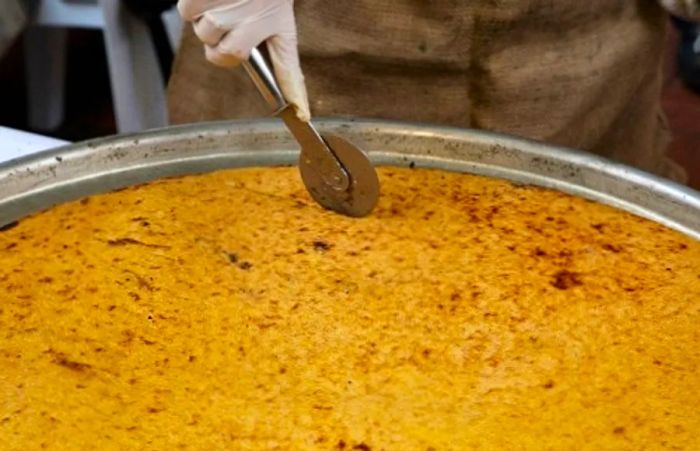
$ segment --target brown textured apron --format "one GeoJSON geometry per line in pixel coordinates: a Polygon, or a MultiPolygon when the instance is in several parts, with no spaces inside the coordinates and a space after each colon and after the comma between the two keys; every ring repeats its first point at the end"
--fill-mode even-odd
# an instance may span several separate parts
{"type": "MultiPolygon", "coordinates": [[[[407,120],[488,129],[594,152],[682,182],[686,174],[665,156],[668,134],[660,107],[662,78],[661,65],[666,23],[665,12],[652,0],[296,0],[300,54],[314,116],[356,116],[407,120]]],[[[214,67],[205,62],[201,45],[188,28],[176,61],[169,91],[170,116],[173,123],[265,116],[269,113],[242,69],[227,70],[214,67]]]]}

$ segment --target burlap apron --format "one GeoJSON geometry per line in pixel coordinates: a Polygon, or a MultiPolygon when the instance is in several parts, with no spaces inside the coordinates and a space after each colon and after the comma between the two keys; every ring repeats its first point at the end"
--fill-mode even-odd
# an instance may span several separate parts
{"type": "MultiPolygon", "coordinates": [[[[397,119],[488,129],[591,151],[682,182],[685,174],[665,156],[668,136],[660,106],[662,52],[664,48],[666,16],[654,0],[296,0],[300,53],[314,116],[356,116],[397,119]]],[[[217,69],[205,62],[201,45],[188,29],[175,64],[169,92],[171,122],[178,123],[268,115],[266,107],[242,70],[217,69]]]]}

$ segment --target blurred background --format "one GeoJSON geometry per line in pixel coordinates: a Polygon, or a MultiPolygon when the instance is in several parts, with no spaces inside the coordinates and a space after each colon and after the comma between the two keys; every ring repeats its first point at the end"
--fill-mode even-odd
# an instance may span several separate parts
{"type": "MultiPolygon", "coordinates": [[[[110,0],[99,3],[95,0],[38,0],[28,26],[0,57],[0,127],[22,130],[70,141],[77,141],[122,132],[128,132],[165,125],[165,91],[174,54],[177,50],[182,24],[174,8],[175,0],[110,0]],[[114,99],[142,99],[140,104],[123,100],[115,103],[114,99]]],[[[666,81],[662,103],[674,135],[669,155],[689,171],[691,186],[700,190],[700,86],[696,85],[700,55],[699,27],[676,20],[669,28],[667,39],[666,81]]]]}

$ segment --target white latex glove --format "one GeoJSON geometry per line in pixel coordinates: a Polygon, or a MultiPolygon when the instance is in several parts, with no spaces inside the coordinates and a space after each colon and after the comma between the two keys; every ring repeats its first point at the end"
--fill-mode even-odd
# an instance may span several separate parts
{"type": "Polygon", "coordinates": [[[700,0],[660,0],[660,2],[670,13],[682,18],[694,21],[700,21],[700,0]]]}
{"type": "Polygon", "coordinates": [[[249,57],[251,50],[266,40],[277,80],[287,101],[294,106],[298,117],[306,122],[311,118],[305,84],[299,61],[297,46],[297,34],[292,0],[178,0],[178,10],[183,18],[194,23],[194,31],[205,46],[206,59],[217,65],[228,67],[236,66],[249,57]]]}

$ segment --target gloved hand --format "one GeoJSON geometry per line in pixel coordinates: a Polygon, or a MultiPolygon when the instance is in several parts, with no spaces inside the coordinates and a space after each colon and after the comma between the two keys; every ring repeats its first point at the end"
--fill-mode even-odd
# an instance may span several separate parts
{"type": "Polygon", "coordinates": [[[194,23],[194,31],[205,46],[206,59],[217,65],[230,67],[236,66],[249,57],[251,50],[266,41],[277,79],[287,101],[295,107],[297,115],[301,120],[309,121],[310,114],[305,84],[299,61],[297,46],[297,35],[293,7],[293,0],[178,0],[178,10],[183,18],[194,23]]]}
{"type": "Polygon", "coordinates": [[[700,21],[700,0],[660,0],[661,5],[669,11],[670,13],[682,18],[693,21],[700,21]]]}

